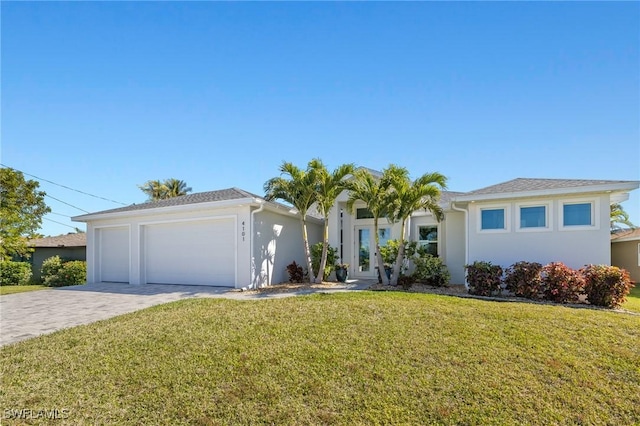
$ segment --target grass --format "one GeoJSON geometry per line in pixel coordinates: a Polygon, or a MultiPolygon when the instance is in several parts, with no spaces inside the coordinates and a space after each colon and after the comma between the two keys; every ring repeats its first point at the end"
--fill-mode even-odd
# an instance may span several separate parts
{"type": "Polygon", "coordinates": [[[0,409],[66,410],[68,417],[57,424],[405,424],[640,424],[640,316],[606,311],[533,304],[492,302],[424,294],[361,292],[256,301],[192,299],[159,306],[85,326],[77,327],[0,348],[0,409]]]}
{"type": "Polygon", "coordinates": [[[638,283],[631,291],[627,297],[627,301],[623,304],[622,308],[631,311],[635,312],[640,313],[640,283],[638,283]]]}
{"type": "Polygon", "coordinates": [[[5,295],[19,293],[39,290],[48,289],[49,287],[42,285],[6,285],[4,286],[0,286],[0,295],[5,295]]]}

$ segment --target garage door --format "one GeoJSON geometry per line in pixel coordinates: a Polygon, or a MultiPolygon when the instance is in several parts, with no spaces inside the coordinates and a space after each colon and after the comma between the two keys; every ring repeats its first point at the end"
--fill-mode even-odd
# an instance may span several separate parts
{"type": "Polygon", "coordinates": [[[235,286],[235,222],[233,218],[146,225],[143,229],[146,282],[156,284],[179,284],[221,286],[235,286]]]}
{"type": "Polygon", "coordinates": [[[128,227],[110,227],[97,229],[98,240],[99,276],[99,281],[106,282],[120,282],[129,283],[129,231],[128,227]]]}

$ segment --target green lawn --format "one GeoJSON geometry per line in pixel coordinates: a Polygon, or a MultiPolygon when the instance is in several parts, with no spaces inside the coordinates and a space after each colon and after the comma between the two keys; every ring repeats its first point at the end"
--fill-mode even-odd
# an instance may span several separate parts
{"type": "Polygon", "coordinates": [[[636,312],[640,314],[640,283],[633,288],[632,287],[631,293],[627,296],[627,300],[622,307],[627,310],[636,312]]]}
{"type": "Polygon", "coordinates": [[[49,287],[42,285],[9,285],[5,286],[0,286],[0,295],[4,295],[11,294],[26,292],[39,290],[48,289],[49,287]]]}
{"type": "Polygon", "coordinates": [[[606,311],[520,303],[502,303],[424,294],[362,292],[257,301],[194,299],[163,305],[82,327],[73,328],[0,349],[0,406],[6,418],[6,409],[68,410],[68,418],[56,424],[424,424],[640,424],[640,316],[606,311]]]}

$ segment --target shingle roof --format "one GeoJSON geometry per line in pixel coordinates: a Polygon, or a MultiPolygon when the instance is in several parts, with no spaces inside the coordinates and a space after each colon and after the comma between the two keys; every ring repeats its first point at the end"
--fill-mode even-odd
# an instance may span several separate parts
{"type": "Polygon", "coordinates": [[[633,240],[640,239],[640,228],[635,228],[637,229],[630,229],[620,230],[615,232],[611,234],[611,240],[614,241],[623,239],[626,240],[633,240]]]}
{"type": "Polygon", "coordinates": [[[123,207],[91,213],[91,215],[98,214],[104,214],[134,211],[157,208],[203,203],[210,202],[223,201],[248,198],[263,198],[259,196],[237,188],[229,188],[225,189],[205,192],[195,193],[163,200],[146,202],[138,204],[134,204],[123,207]]]}
{"type": "Polygon", "coordinates": [[[38,239],[34,239],[29,241],[29,246],[36,247],[36,248],[41,247],[41,248],[48,247],[86,247],[86,233],[70,233],[70,234],[54,236],[50,237],[46,237],[38,239]]]}
{"type": "Polygon", "coordinates": [[[465,196],[472,195],[479,195],[494,194],[548,190],[583,187],[624,183],[631,183],[631,181],[611,180],[593,180],[571,179],[548,179],[526,178],[517,178],[509,181],[471,191],[464,194],[465,196]]]}

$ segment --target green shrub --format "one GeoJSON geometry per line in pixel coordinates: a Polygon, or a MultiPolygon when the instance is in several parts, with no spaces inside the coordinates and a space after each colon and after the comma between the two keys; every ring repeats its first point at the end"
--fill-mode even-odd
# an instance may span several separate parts
{"type": "Polygon", "coordinates": [[[539,299],[542,295],[542,277],[541,279],[542,264],[535,262],[528,262],[523,261],[512,264],[506,271],[504,281],[507,290],[511,291],[517,296],[532,299],[539,299]]]}
{"type": "MultiPolygon", "coordinates": [[[[330,274],[334,267],[337,262],[337,249],[329,245],[327,251],[327,259],[326,264],[324,270],[323,279],[326,280],[330,274]]],[[[317,275],[320,264],[321,257],[324,243],[320,242],[312,245],[311,249],[312,265],[314,273],[317,275]]]]}
{"type": "Polygon", "coordinates": [[[293,262],[286,267],[289,278],[289,282],[294,283],[302,283],[304,278],[304,272],[302,267],[298,265],[294,260],[293,262]]]}
{"type": "Polygon", "coordinates": [[[448,285],[451,278],[450,272],[449,272],[447,267],[439,257],[436,257],[429,254],[422,254],[419,256],[414,258],[415,270],[413,275],[416,280],[422,281],[429,285],[439,287],[448,285]]]}
{"type": "Polygon", "coordinates": [[[467,282],[469,286],[469,293],[472,294],[484,296],[490,296],[494,292],[501,290],[501,282],[503,271],[499,265],[494,265],[490,262],[484,261],[475,261],[473,264],[465,266],[467,273],[467,282]]]}
{"type": "Polygon", "coordinates": [[[400,275],[398,279],[398,285],[402,287],[403,289],[408,290],[412,285],[415,281],[415,278],[411,275],[400,275]]]}
{"type": "MultiPolygon", "coordinates": [[[[399,240],[393,239],[395,240],[388,240],[385,245],[380,247],[380,252],[384,265],[393,268],[397,257],[400,245],[399,240]]],[[[404,258],[407,259],[411,258],[418,252],[417,242],[413,241],[408,241],[404,240],[404,258]]]]}
{"type": "Polygon", "coordinates": [[[579,295],[583,292],[585,282],[580,272],[572,269],[560,262],[555,262],[544,266],[542,269],[542,289],[545,300],[561,303],[576,303],[579,299],[579,295]]]}
{"type": "Polygon", "coordinates": [[[0,285],[28,285],[32,275],[31,265],[26,262],[2,261],[0,264],[0,285]]]}
{"type": "Polygon", "coordinates": [[[590,304],[612,308],[618,307],[626,301],[626,296],[631,291],[632,285],[629,273],[625,270],[614,266],[598,265],[589,265],[579,270],[585,279],[585,293],[590,304]]]}
{"type": "Polygon", "coordinates": [[[44,285],[54,287],[83,284],[86,282],[86,262],[82,261],[71,261],[65,262],[58,256],[54,256],[44,261],[41,271],[41,275],[44,285]]]}

